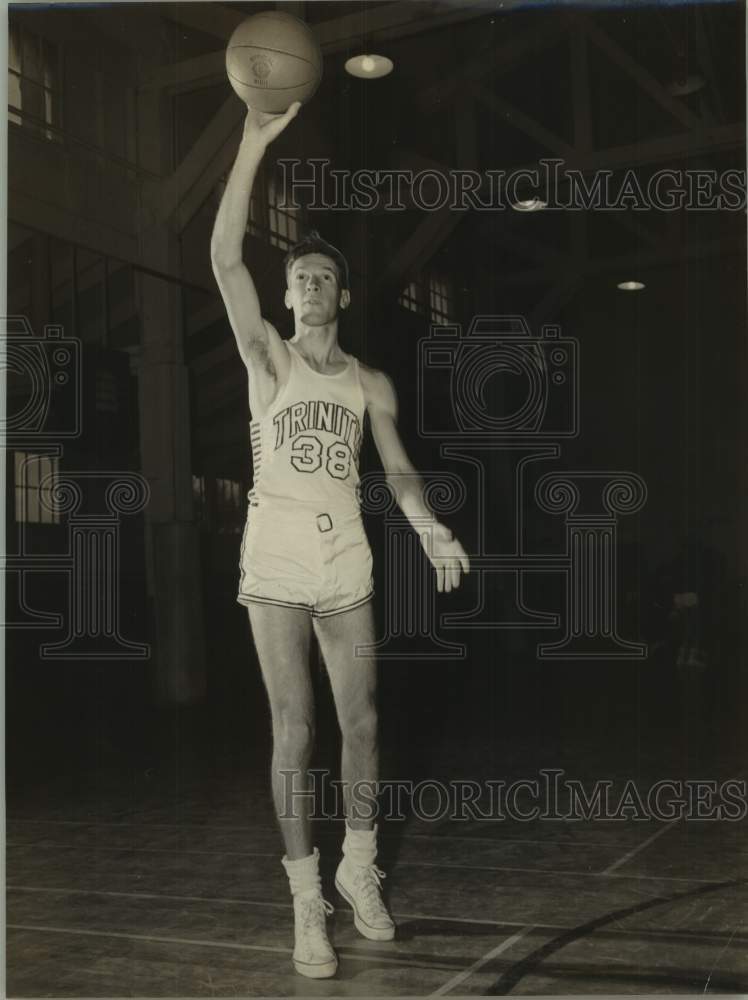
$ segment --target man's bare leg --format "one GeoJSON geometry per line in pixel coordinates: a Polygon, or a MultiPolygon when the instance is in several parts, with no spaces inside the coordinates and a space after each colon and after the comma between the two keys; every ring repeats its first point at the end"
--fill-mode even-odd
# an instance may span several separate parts
{"type": "Polygon", "coordinates": [[[345,810],[349,825],[352,829],[373,829],[375,785],[378,779],[378,747],[376,695],[376,662],[374,656],[366,657],[355,654],[355,646],[375,643],[372,605],[371,601],[354,610],[314,621],[314,626],[330,680],[342,736],[341,778],[343,782],[345,810]],[[359,796],[354,796],[357,786],[363,793],[359,796]]]}
{"type": "Polygon", "coordinates": [[[304,611],[271,605],[251,604],[248,609],[252,632],[271,709],[273,740],[271,775],[274,802],[288,860],[306,858],[311,852],[310,816],[313,804],[308,796],[300,795],[290,799],[291,790],[309,790],[308,768],[314,744],[314,702],[309,663],[311,624],[309,615],[304,611]],[[294,813],[291,818],[281,818],[290,813],[294,813]]]}
{"type": "Polygon", "coordinates": [[[251,627],[270,703],[273,730],[272,783],[275,806],[286,850],[282,863],[288,877],[294,905],[294,940],[293,963],[298,973],[311,978],[328,978],[337,972],[338,961],[326,933],[326,915],[332,908],[322,897],[319,873],[319,852],[311,846],[310,815],[313,804],[309,796],[290,796],[289,792],[309,789],[308,768],[314,741],[314,704],[309,665],[311,622],[307,612],[270,605],[252,604],[249,609],[251,627]]]}
{"type": "Polygon", "coordinates": [[[343,858],[336,871],[335,885],[354,911],[354,924],[361,934],[372,940],[391,940],[395,934],[395,926],[382,901],[380,893],[381,881],[385,874],[375,864],[377,852],[376,801],[375,795],[378,778],[378,751],[376,697],[376,664],[373,656],[356,655],[355,646],[374,644],[373,610],[370,602],[355,610],[315,621],[315,628],[330,678],[343,740],[341,769],[346,800],[346,829],[343,844],[343,858]]]}

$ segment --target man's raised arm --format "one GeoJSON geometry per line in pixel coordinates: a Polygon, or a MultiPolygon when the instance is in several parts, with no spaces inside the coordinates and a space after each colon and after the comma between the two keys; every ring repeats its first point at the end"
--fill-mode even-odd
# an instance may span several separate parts
{"type": "Polygon", "coordinates": [[[270,336],[278,334],[263,320],[255,285],[242,257],[243,241],[247,226],[251,193],[260,163],[267,147],[297,114],[301,104],[294,103],[284,115],[270,115],[248,108],[241,143],[218,210],[211,238],[211,259],[213,271],[225,304],[241,357],[248,367],[267,355],[270,336]]]}

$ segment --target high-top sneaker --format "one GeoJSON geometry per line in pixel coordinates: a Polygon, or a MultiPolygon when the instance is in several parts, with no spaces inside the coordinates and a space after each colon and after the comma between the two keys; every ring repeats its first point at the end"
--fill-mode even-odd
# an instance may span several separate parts
{"type": "Polygon", "coordinates": [[[284,856],[282,863],[287,873],[293,898],[295,931],[295,944],[293,954],[293,964],[298,973],[310,978],[328,978],[336,974],[338,964],[337,957],[328,939],[326,929],[326,916],[333,912],[333,906],[322,898],[320,877],[318,872],[319,852],[315,847],[313,854],[305,858],[291,861],[284,856]]]}
{"type": "Polygon", "coordinates": [[[346,831],[343,846],[343,858],[338,867],[335,878],[336,888],[353,909],[355,928],[365,937],[372,940],[393,940],[395,933],[395,926],[381,898],[381,880],[387,876],[374,863],[377,851],[376,844],[377,826],[368,831],[351,829],[346,821],[346,831]]]}

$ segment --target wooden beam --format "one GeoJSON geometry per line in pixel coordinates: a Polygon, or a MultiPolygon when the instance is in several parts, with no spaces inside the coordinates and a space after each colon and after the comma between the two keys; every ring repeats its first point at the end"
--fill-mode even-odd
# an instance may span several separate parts
{"type": "MultiPolygon", "coordinates": [[[[722,256],[745,256],[746,250],[745,237],[731,237],[730,239],[699,241],[687,244],[673,244],[664,249],[659,248],[646,252],[638,251],[589,261],[580,274],[584,277],[594,277],[613,272],[621,273],[630,268],[636,269],[638,274],[646,270],[662,266],[671,266],[682,260],[695,261],[722,256]]],[[[516,272],[504,271],[494,279],[497,286],[534,285],[544,282],[551,283],[558,280],[559,271],[551,267],[542,267],[516,272]]]]}
{"type": "Polygon", "coordinates": [[[492,233],[490,239],[493,244],[518,251],[530,259],[547,266],[555,266],[563,264],[567,257],[566,252],[557,250],[546,244],[540,244],[533,240],[506,229],[497,233],[492,233]]]}
{"type": "Polygon", "coordinates": [[[189,219],[188,211],[201,201],[226,168],[226,163],[235,157],[236,149],[233,145],[234,134],[240,128],[246,113],[245,107],[233,93],[224,103],[194,144],[190,151],[174,173],[161,184],[158,192],[159,218],[164,223],[176,215],[183,227],[189,219]]]}
{"type": "Polygon", "coordinates": [[[222,50],[167,65],[159,69],[157,73],[141,82],[140,89],[146,91],[165,89],[172,95],[196,90],[224,83],[229,87],[225,64],[225,52],[222,50]]]}
{"type": "Polygon", "coordinates": [[[137,239],[100,222],[85,218],[76,212],[71,212],[59,206],[30,195],[19,189],[9,188],[8,195],[9,218],[20,225],[52,235],[63,241],[72,242],[98,253],[135,265],[141,264],[141,257],[137,239]]]}
{"type": "Polygon", "coordinates": [[[590,262],[585,270],[585,276],[593,276],[628,267],[636,268],[640,272],[646,268],[657,267],[661,265],[670,265],[683,260],[696,261],[724,255],[728,256],[745,253],[746,249],[745,236],[739,238],[703,240],[684,245],[678,244],[670,248],[669,252],[658,249],[644,253],[637,252],[590,262]]]}
{"type": "Polygon", "coordinates": [[[479,81],[490,71],[495,79],[509,72],[526,60],[530,53],[541,51],[556,42],[561,36],[561,27],[555,19],[539,25],[534,24],[530,29],[513,35],[505,41],[497,45],[489,34],[478,49],[472,53],[468,63],[456,62],[451,70],[434,76],[434,83],[420,91],[416,97],[422,109],[433,109],[440,101],[444,103],[453,98],[456,91],[462,91],[467,81],[479,81]]]}
{"type": "Polygon", "coordinates": [[[724,124],[726,118],[719,80],[713,61],[707,22],[704,12],[696,5],[693,9],[696,29],[695,33],[697,50],[702,68],[709,82],[715,106],[717,121],[724,124]]]}
{"type": "Polygon", "coordinates": [[[385,270],[380,280],[380,287],[385,293],[397,290],[398,285],[407,274],[425,265],[434,255],[466,215],[466,210],[456,210],[446,207],[437,211],[429,213],[413,234],[396,253],[385,270]]]}
{"type": "Polygon", "coordinates": [[[509,102],[490,91],[482,84],[478,82],[469,84],[469,89],[474,98],[483,104],[506,125],[512,126],[561,157],[568,157],[574,152],[574,148],[562,138],[517,108],[509,102]]]}
{"type": "MultiPolygon", "coordinates": [[[[710,139],[742,146],[745,141],[745,127],[741,124],[703,131],[697,136],[692,133],[660,140],[651,140],[647,143],[581,154],[573,151],[572,162],[566,166],[589,170],[607,167],[630,166],[637,156],[641,162],[650,162],[659,158],[669,159],[679,152],[687,156],[696,155],[704,150],[699,148],[701,139],[710,148],[710,139]]],[[[427,262],[461,221],[465,211],[456,211],[447,207],[439,211],[430,213],[393,259],[385,271],[380,284],[382,289],[391,291],[406,274],[427,262]]],[[[415,162],[419,169],[436,170],[446,174],[450,168],[446,165],[412,154],[405,153],[410,169],[415,162]]],[[[523,272],[524,280],[531,283],[554,273],[555,267],[545,267],[523,272]]],[[[585,237],[577,231],[574,237],[576,248],[583,249],[585,237]]],[[[537,248],[528,243],[524,249],[537,253],[537,248]]],[[[663,248],[658,245],[655,253],[662,254],[663,248]]],[[[511,245],[512,239],[508,234],[507,245],[511,245]]]]}
{"type": "Polygon", "coordinates": [[[593,151],[588,154],[574,153],[564,167],[584,170],[630,167],[681,157],[685,159],[720,150],[739,148],[745,145],[746,131],[744,123],[740,122],[711,128],[700,128],[694,131],[593,151]]]}
{"type": "Polygon", "coordinates": [[[361,4],[359,10],[341,17],[321,22],[314,28],[324,54],[342,51],[352,46],[357,47],[365,40],[380,40],[392,38],[401,38],[477,18],[495,12],[505,12],[514,7],[521,8],[524,0],[463,0],[459,4],[429,0],[396,0],[371,8],[366,4],[361,4]]]}
{"type": "MultiPolygon", "coordinates": [[[[746,130],[744,122],[735,122],[725,125],[700,129],[696,132],[687,132],[631,144],[604,148],[583,153],[574,149],[563,166],[565,170],[592,171],[605,168],[610,169],[631,167],[674,159],[686,159],[720,151],[743,148],[746,141],[746,130]]],[[[455,168],[409,150],[395,149],[390,169],[407,169],[415,172],[430,170],[448,174],[455,168]]],[[[537,161],[531,161],[525,164],[503,165],[507,171],[538,169],[537,161]]],[[[562,171],[561,179],[564,184],[562,171]]]]}
{"type": "Polygon", "coordinates": [[[229,139],[223,142],[198,178],[179,203],[175,215],[175,227],[178,232],[183,232],[192,219],[212,193],[219,178],[230,170],[236,158],[245,110],[240,107],[240,119],[229,139]]]}
{"type": "MultiPolygon", "coordinates": [[[[385,270],[380,283],[382,290],[395,289],[408,274],[423,267],[446,241],[467,212],[446,205],[433,213],[429,213],[413,234],[395,255],[385,270]]],[[[477,161],[477,127],[475,105],[465,94],[457,106],[454,124],[458,163],[462,169],[472,169],[477,161]]]]}
{"type": "Polygon", "coordinates": [[[209,3],[197,3],[189,2],[165,3],[160,6],[160,11],[166,19],[226,42],[237,26],[250,15],[213,0],[209,3]]]}
{"type": "Polygon", "coordinates": [[[660,107],[678,120],[689,129],[696,130],[702,128],[702,122],[685,105],[669,94],[660,82],[605,32],[595,24],[590,17],[574,12],[570,17],[592,42],[632,78],[660,107]]]}

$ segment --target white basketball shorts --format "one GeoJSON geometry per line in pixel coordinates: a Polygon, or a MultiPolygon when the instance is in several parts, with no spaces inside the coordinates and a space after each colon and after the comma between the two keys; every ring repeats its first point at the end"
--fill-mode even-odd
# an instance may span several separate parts
{"type": "Polygon", "coordinates": [[[288,508],[267,500],[251,500],[240,550],[240,580],[237,601],[245,606],[253,603],[277,605],[307,611],[314,617],[323,618],[356,608],[373,598],[372,557],[360,512],[356,510],[341,513],[306,509],[300,504],[288,508]]]}

